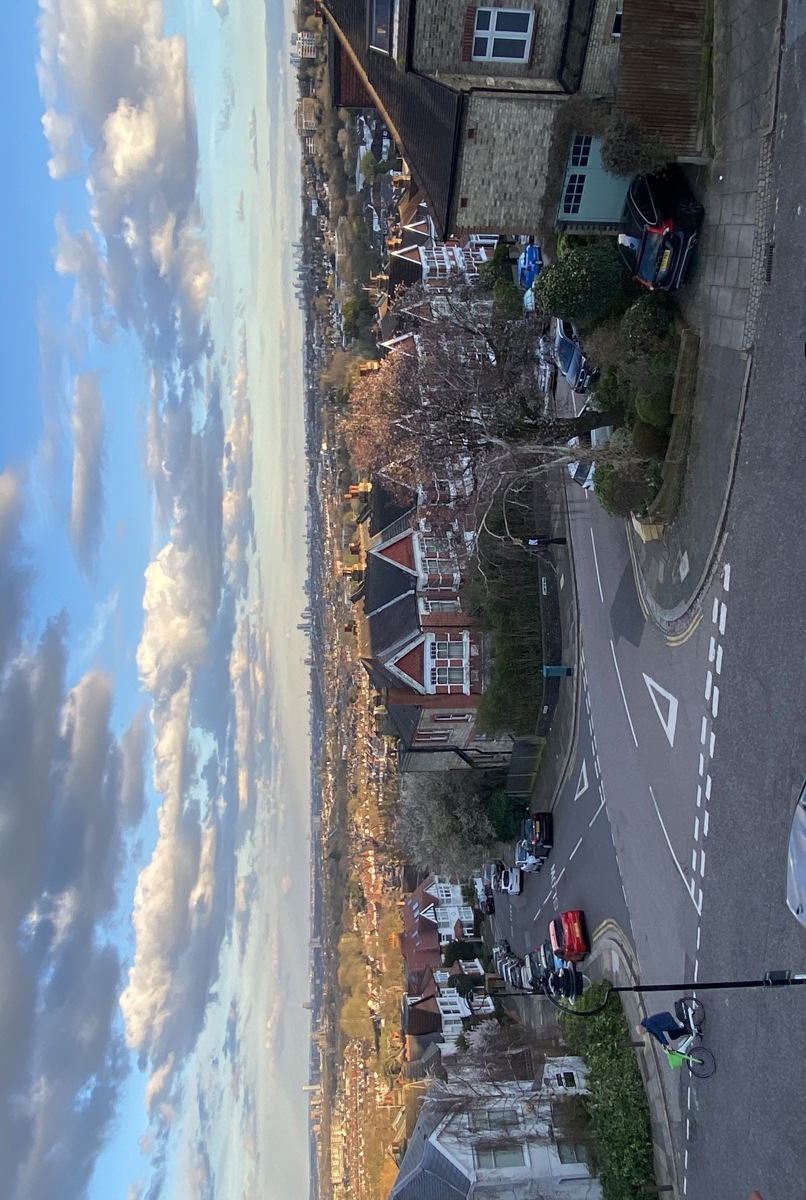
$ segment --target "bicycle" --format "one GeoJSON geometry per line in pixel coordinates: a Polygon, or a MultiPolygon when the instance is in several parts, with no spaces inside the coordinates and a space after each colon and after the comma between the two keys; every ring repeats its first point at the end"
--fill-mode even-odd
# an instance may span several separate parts
{"type": "Polygon", "coordinates": [[[701,1031],[705,1018],[705,1010],[703,1004],[693,996],[685,996],[675,1002],[674,1009],[677,1020],[688,1029],[688,1033],[676,1047],[663,1046],[671,1069],[679,1069],[685,1064],[690,1074],[696,1078],[703,1080],[712,1077],[716,1070],[716,1061],[712,1052],[703,1044],[701,1031]]]}

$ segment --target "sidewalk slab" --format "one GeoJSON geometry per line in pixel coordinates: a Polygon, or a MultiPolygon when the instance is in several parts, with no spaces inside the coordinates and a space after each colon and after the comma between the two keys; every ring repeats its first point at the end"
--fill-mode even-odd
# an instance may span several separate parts
{"type": "Polygon", "coordinates": [[[756,317],[764,285],[771,224],[772,160],[782,33],[783,0],[716,0],[714,12],[713,59],[712,163],[696,172],[695,190],[700,194],[706,209],[699,263],[693,282],[678,295],[684,317],[701,333],[701,352],[688,464],[678,511],[660,539],[645,544],[632,532],[636,581],[654,621],[666,632],[680,632],[715,570],[731,490],[743,412],[751,370],[756,317]]]}

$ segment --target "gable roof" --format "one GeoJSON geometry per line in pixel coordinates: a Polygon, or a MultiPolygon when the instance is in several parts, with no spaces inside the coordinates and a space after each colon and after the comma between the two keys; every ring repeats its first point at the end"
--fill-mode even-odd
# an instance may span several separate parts
{"type": "Polygon", "coordinates": [[[426,196],[433,219],[441,236],[446,235],[452,199],[459,132],[463,113],[464,98],[461,92],[411,70],[410,40],[414,23],[414,0],[399,0],[397,56],[383,54],[368,49],[367,0],[325,0],[322,8],[368,89],[408,163],[412,175],[426,196]]]}
{"type": "Polygon", "coordinates": [[[471,1189],[471,1182],[457,1166],[443,1154],[438,1142],[434,1143],[429,1139],[441,1123],[443,1116],[438,1106],[427,1099],[422,1108],[401,1164],[397,1178],[388,1200],[467,1200],[471,1189]]]}

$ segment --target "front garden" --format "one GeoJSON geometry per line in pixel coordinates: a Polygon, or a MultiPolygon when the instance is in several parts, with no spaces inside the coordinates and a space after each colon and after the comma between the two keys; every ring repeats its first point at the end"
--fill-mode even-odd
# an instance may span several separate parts
{"type": "Polygon", "coordinates": [[[590,402],[600,411],[617,414],[618,423],[608,450],[598,452],[594,491],[603,508],[616,517],[645,514],[659,490],[672,421],[671,404],[680,340],[674,301],[665,293],[644,291],[629,278],[613,243],[599,239],[564,238],[559,241],[557,262],[543,272],[536,285],[542,309],[578,322],[586,354],[600,376],[591,389],[590,402]]]}
{"type": "MultiPolygon", "coordinates": [[[[612,997],[604,1011],[588,1018],[565,1013],[560,1016],[561,1033],[572,1052],[584,1058],[589,1070],[589,1093],[583,1100],[591,1121],[595,1165],[601,1182],[604,1200],[644,1200],[655,1184],[652,1135],[648,1102],[634,1051],[630,1045],[631,1035],[618,997],[612,997]]],[[[594,1009],[601,1003],[610,985],[604,981],[588,987],[577,1002],[578,1010],[594,1009]]]]}

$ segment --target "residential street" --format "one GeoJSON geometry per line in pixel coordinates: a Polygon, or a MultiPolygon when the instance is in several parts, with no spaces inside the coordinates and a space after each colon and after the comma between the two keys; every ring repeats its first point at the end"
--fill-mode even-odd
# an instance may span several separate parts
{"type": "MultiPolygon", "coordinates": [[[[753,362],[722,552],[710,585],[679,638],[663,636],[640,609],[624,525],[607,517],[578,487],[568,486],[583,658],[582,701],[576,750],[555,809],[555,850],[541,875],[528,877],[524,897],[500,904],[495,924],[521,952],[541,939],[554,908],[584,907],[591,931],[611,917],[633,941],[644,982],[757,979],[768,969],[806,970],[806,933],[784,906],[786,855],[791,814],[806,774],[806,683],[803,648],[806,553],[798,524],[806,508],[804,473],[793,451],[803,439],[806,360],[806,203],[803,199],[802,147],[806,142],[804,5],[791,8],[781,77],[773,187],[775,250],[771,278],[759,304],[753,362]],[[599,772],[606,804],[600,812],[599,772]]],[[[742,1198],[756,1186],[767,1200],[790,1200],[803,1194],[806,1164],[799,1096],[801,1065],[806,1059],[806,988],[703,993],[707,1011],[706,1041],[717,1057],[717,1074],[705,1083],[666,1071],[664,1082],[677,1162],[678,1194],[698,1200],[742,1198]]],[[[653,1009],[670,1003],[663,996],[648,998],[653,1009]]]]}

